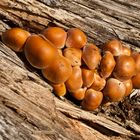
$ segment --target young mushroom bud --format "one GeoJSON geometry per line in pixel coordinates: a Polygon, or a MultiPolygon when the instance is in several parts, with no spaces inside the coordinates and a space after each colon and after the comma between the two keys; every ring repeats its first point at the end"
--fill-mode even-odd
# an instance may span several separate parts
{"type": "Polygon", "coordinates": [[[126,55],[131,56],[131,52],[132,53],[130,48],[129,48],[125,46],[122,47],[122,51],[121,55],[126,55]]]}
{"type": "Polygon", "coordinates": [[[72,96],[77,100],[83,100],[85,96],[85,91],[86,93],[87,88],[80,88],[72,92],[70,92],[71,96],[72,96]]]}
{"type": "Polygon", "coordinates": [[[133,77],[132,78],[132,83],[134,88],[136,89],[140,89],[140,72],[138,73],[133,77]]]}
{"type": "Polygon", "coordinates": [[[109,101],[114,102],[120,101],[124,98],[126,90],[126,88],[123,82],[120,81],[114,78],[109,78],[106,83],[106,85],[104,89],[103,88],[103,93],[105,98],[108,98],[109,101]]]}
{"type": "Polygon", "coordinates": [[[114,77],[118,79],[123,81],[124,80],[132,79],[130,78],[136,74],[136,64],[134,60],[131,56],[121,55],[117,57],[116,61],[116,65],[113,73],[114,77]]]}
{"type": "Polygon", "coordinates": [[[104,78],[106,79],[107,78],[111,75],[116,63],[114,58],[111,52],[108,51],[107,50],[101,60],[100,65],[100,75],[104,78]]]}
{"type": "Polygon", "coordinates": [[[64,56],[70,60],[72,66],[80,66],[81,64],[82,50],[75,48],[70,48],[72,47],[68,48],[65,48],[63,52],[64,56]]]}
{"type": "Polygon", "coordinates": [[[133,59],[135,60],[136,66],[136,73],[140,72],[140,53],[138,52],[134,52],[132,55],[133,59]]]}
{"type": "Polygon", "coordinates": [[[94,81],[94,70],[91,70],[87,68],[82,68],[82,75],[83,83],[83,87],[90,87],[94,81]]]}
{"type": "Polygon", "coordinates": [[[61,97],[59,96],[64,96],[66,93],[66,87],[64,83],[56,84],[51,83],[51,85],[53,88],[54,93],[58,96],[61,97]]]}
{"type": "Polygon", "coordinates": [[[49,41],[53,43],[55,47],[59,49],[64,47],[65,45],[66,40],[67,36],[67,34],[62,28],[58,27],[50,27],[46,29],[41,33],[49,40],[49,41]]]}
{"type": "Polygon", "coordinates": [[[20,28],[14,28],[10,29],[6,31],[3,33],[2,34],[2,42],[6,45],[13,50],[17,52],[21,52],[23,49],[25,43],[27,39],[30,35],[30,34],[29,32],[24,30],[20,28]]]}
{"type": "Polygon", "coordinates": [[[28,38],[25,45],[24,50],[26,58],[32,66],[39,69],[43,69],[47,67],[50,63],[51,64],[54,59],[55,59],[56,55],[58,55],[58,51],[57,50],[49,40],[45,39],[38,35],[33,35],[29,37],[28,38]]]}
{"type": "Polygon", "coordinates": [[[105,79],[100,77],[98,73],[95,72],[94,75],[94,80],[91,86],[89,87],[92,89],[99,91],[101,91],[104,87],[106,83],[106,80],[105,79]]]}
{"type": "Polygon", "coordinates": [[[124,83],[124,84],[126,88],[125,96],[129,96],[130,95],[133,88],[132,80],[130,79],[122,82],[124,83]]]}
{"type": "Polygon", "coordinates": [[[84,31],[83,33],[80,29],[74,28],[72,28],[68,30],[68,33],[66,43],[66,47],[80,48],[78,49],[82,48],[83,48],[83,47],[87,42],[87,38],[85,34],[84,35],[84,31]]]}
{"type": "Polygon", "coordinates": [[[97,68],[99,64],[101,59],[101,55],[99,49],[93,44],[86,44],[88,45],[84,46],[83,51],[82,58],[85,63],[88,67],[89,69],[93,69],[97,68]]]}
{"type": "Polygon", "coordinates": [[[85,96],[82,102],[82,107],[83,109],[91,111],[94,110],[99,107],[102,101],[103,97],[103,96],[102,92],[96,91],[92,89],[88,89],[85,94],[85,96]]]}
{"type": "Polygon", "coordinates": [[[70,63],[68,59],[63,56],[57,56],[55,60],[54,58],[54,61],[44,69],[42,71],[43,76],[51,82],[57,84],[63,83],[71,76],[72,72],[72,68],[70,63]]]}
{"type": "Polygon", "coordinates": [[[73,92],[81,88],[83,83],[82,79],[82,75],[81,68],[78,66],[74,66],[76,67],[72,67],[72,74],[71,75],[65,83],[66,84],[66,88],[67,88],[69,92],[73,92]]]}
{"type": "Polygon", "coordinates": [[[113,39],[109,41],[104,44],[103,50],[105,51],[109,51],[114,55],[112,56],[117,56],[121,55],[122,49],[122,45],[120,41],[115,39],[113,39]]]}

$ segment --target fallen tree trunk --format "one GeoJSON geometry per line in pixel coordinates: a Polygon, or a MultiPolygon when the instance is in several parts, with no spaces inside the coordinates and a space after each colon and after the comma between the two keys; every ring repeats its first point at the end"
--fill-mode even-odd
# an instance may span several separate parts
{"type": "MultiPolygon", "coordinates": [[[[52,94],[52,89],[45,81],[41,75],[40,72],[30,66],[22,53],[15,53],[4,45],[5,44],[0,43],[0,128],[1,126],[0,135],[0,139],[18,140],[27,139],[35,139],[40,140],[51,139],[59,139],[84,140],[103,139],[107,140],[112,139],[125,139],[140,138],[139,134],[140,130],[139,126],[133,122],[126,121],[128,123],[118,122],[107,116],[102,114],[96,115],[93,113],[82,110],[66,99],[62,100],[59,99],[52,94]]],[[[99,45],[111,38],[119,37],[123,42],[132,47],[137,49],[140,45],[140,18],[138,13],[140,8],[140,2],[133,2],[118,0],[119,1],[96,0],[92,1],[92,0],[87,1],[81,0],[68,1],[40,0],[23,0],[17,0],[13,1],[9,0],[0,0],[0,16],[1,14],[0,29],[1,33],[11,27],[20,26],[32,32],[38,33],[47,26],[58,25],[66,29],[70,27],[77,27],[82,29],[88,36],[89,41],[93,41],[98,45],[99,45]]]]}

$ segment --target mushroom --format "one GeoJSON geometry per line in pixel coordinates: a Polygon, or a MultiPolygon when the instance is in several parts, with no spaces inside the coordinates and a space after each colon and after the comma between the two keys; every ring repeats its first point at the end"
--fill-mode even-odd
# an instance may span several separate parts
{"type": "Polygon", "coordinates": [[[95,72],[94,75],[94,80],[91,86],[90,87],[90,88],[95,90],[100,91],[103,89],[106,83],[106,81],[103,77],[102,79],[99,74],[95,72]]]}
{"type": "Polygon", "coordinates": [[[123,82],[120,81],[114,78],[109,78],[106,82],[105,88],[104,88],[102,92],[103,92],[104,97],[108,99],[108,101],[114,102],[121,101],[124,97],[126,92],[126,88],[123,82]]]}
{"type": "Polygon", "coordinates": [[[129,48],[125,46],[123,46],[122,49],[121,55],[126,55],[131,56],[131,52],[132,53],[130,48],[129,48]]]}
{"type": "Polygon", "coordinates": [[[89,69],[93,69],[97,68],[99,64],[101,59],[101,55],[99,49],[93,44],[88,44],[84,46],[83,51],[82,58],[85,63],[88,67],[89,69]]]}
{"type": "Polygon", "coordinates": [[[116,63],[112,53],[108,51],[107,50],[104,54],[104,55],[101,60],[100,65],[100,75],[104,78],[106,79],[107,78],[111,75],[116,63]]]}
{"type": "Polygon", "coordinates": [[[103,97],[103,96],[102,92],[91,89],[88,89],[85,94],[85,96],[82,102],[82,107],[83,109],[91,111],[94,110],[99,107],[102,101],[103,97]]]}
{"type": "Polygon", "coordinates": [[[123,55],[121,55],[117,57],[116,61],[116,65],[113,73],[114,77],[118,79],[124,81],[122,80],[127,80],[132,78],[132,75],[133,77],[136,73],[136,64],[133,58],[134,57],[123,55]]]}
{"type": "Polygon", "coordinates": [[[84,88],[80,88],[72,92],[69,93],[77,100],[83,100],[85,96],[85,93],[87,89],[86,87],[84,88]]]}
{"type": "Polygon", "coordinates": [[[65,83],[55,84],[51,83],[51,85],[53,88],[54,93],[58,96],[61,97],[59,96],[64,96],[66,93],[66,88],[65,83]]]}
{"type": "Polygon", "coordinates": [[[76,28],[73,28],[69,29],[67,33],[68,33],[66,43],[66,47],[67,47],[80,48],[78,49],[82,48],[83,48],[83,47],[87,42],[87,38],[84,32],[83,33],[80,29],[76,28]]]}
{"type": "Polygon", "coordinates": [[[49,64],[51,64],[54,59],[55,59],[56,55],[58,55],[58,51],[57,50],[54,46],[49,40],[45,39],[42,37],[38,35],[31,35],[27,40],[25,45],[24,50],[26,58],[32,66],[36,67],[34,68],[42,69],[46,68],[49,64]]]}
{"type": "Polygon", "coordinates": [[[124,84],[126,88],[125,96],[129,96],[130,95],[133,88],[132,80],[130,79],[122,82],[124,83],[124,84]]]}
{"type": "Polygon", "coordinates": [[[138,52],[134,52],[133,51],[132,56],[135,61],[136,65],[136,71],[137,73],[140,72],[140,53],[138,52]]]}
{"type": "Polygon", "coordinates": [[[140,72],[138,73],[133,77],[132,78],[132,83],[134,88],[136,89],[140,89],[140,72]]]}
{"type": "Polygon", "coordinates": [[[114,55],[112,56],[117,56],[121,55],[122,49],[122,45],[120,41],[116,39],[113,39],[105,43],[103,47],[103,51],[109,51],[114,55]]]}
{"type": "Polygon", "coordinates": [[[43,76],[51,82],[57,84],[63,83],[71,76],[72,72],[72,68],[70,63],[68,59],[63,56],[57,56],[56,59],[54,59],[50,65],[49,65],[44,69],[42,69],[42,72],[43,76]]]}
{"type": "Polygon", "coordinates": [[[83,83],[83,87],[87,87],[87,88],[91,86],[94,81],[94,70],[91,70],[85,67],[80,69],[82,69],[82,75],[83,83]]]}
{"type": "Polygon", "coordinates": [[[49,41],[53,43],[55,47],[59,49],[64,47],[65,45],[66,40],[67,36],[67,33],[64,31],[65,30],[59,27],[50,27],[46,29],[41,33],[49,40],[49,41]]]}
{"type": "Polygon", "coordinates": [[[17,52],[21,52],[23,49],[25,43],[27,39],[30,35],[30,34],[29,32],[24,30],[20,28],[14,28],[10,29],[2,33],[2,42],[6,45],[13,50],[17,52]]]}
{"type": "Polygon", "coordinates": [[[83,83],[82,79],[82,75],[81,68],[78,66],[74,66],[76,67],[72,67],[72,74],[71,75],[65,83],[66,84],[66,88],[67,88],[69,92],[73,92],[81,88],[83,83]]]}
{"type": "Polygon", "coordinates": [[[64,56],[70,60],[72,66],[80,66],[81,64],[82,50],[75,48],[70,48],[72,47],[68,48],[65,48],[63,51],[64,56]]]}

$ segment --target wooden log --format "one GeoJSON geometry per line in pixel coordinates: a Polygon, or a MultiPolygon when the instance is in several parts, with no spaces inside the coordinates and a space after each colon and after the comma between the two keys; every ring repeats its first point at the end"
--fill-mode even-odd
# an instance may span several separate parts
{"type": "MultiPolygon", "coordinates": [[[[52,94],[52,87],[48,85],[41,75],[39,71],[30,66],[22,53],[17,54],[0,42],[0,129],[0,139],[18,140],[27,139],[31,139],[43,140],[48,139],[52,140],[61,139],[82,140],[105,139],[105,140],[112,139],[123,139],[140,138],[136,133],[125,128],[125,124],[114,122],[108,117],[103,117],[95,115],[92,113],[84,111],[65,100],[60,100],[52,94]]],[[[82,0],[40,0],[0,0],[0,34],[7,29],[17,26],[21,27],[35,33],[40,33],[42,29],[46,28],[48,26],[57,25],[65,28],[76,27],[80,28],[88,35],[88,39],[90,42],[94,42],[99,45],[111,38],[119,38],[126,44],[135,48],[140,46],[140,19],[139,15],[140,3],[139,1],[119,0],[110,1],[104,0],[90,0],[86,1],[82,0]]],[[[139,132],[139,128],[134,124],[132,128],[139,132]]]]}

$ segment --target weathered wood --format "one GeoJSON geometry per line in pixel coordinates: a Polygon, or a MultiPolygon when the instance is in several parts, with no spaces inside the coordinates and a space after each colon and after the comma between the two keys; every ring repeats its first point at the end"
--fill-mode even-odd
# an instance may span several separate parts
{"type": "MultiPolygon", "coordinates": [[[[97,139],[101,140],[116,139],[116,135],[123,136],[118,139],[140,138],[135,132],[139,133],[139,127],[129,120],[126,124],[113,121],[111,118],[103,116],[103,117],[95,115],[92,113],[84,111],[67,102],[67,100],[62,101],[52,94],[52,89],[45,81],[38,71],[29,65],[22,53],[16,54],[0,42],[0,129],[0,139],[8,139],[12,140],[19,139],[32,139],[43,140],[47,139],[54,140],[52,139],[90,140],[97,139]],[[131,126],[134,132],[127,130],[125,126],[131,126]]],[[[112,1],[104,0],[87,0],[89,1],[81,0],[31,0],[0,0],[0,34],[7,29],[12,27],[19,26],[32,32],[39,33],[48,26],[57,25],[67,29],[70,27],[76,27],[80,28],[88,35],[88,39],[90,42],[94,42],[99,45],[111,38],[120,38],[125,44],[135,48],[140,46],[140,1],[122,0],[116,0],[112,1]]]]}

